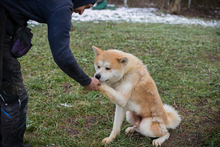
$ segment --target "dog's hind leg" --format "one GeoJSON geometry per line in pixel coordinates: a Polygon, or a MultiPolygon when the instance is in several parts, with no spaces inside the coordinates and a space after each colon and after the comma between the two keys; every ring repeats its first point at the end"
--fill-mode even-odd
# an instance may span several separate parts
{"type": "Polygon", "coordinates": [[[161,146],[162,143],[169,138],[170,135],[169,132],[166,132],[165,135],[162,136],[154,140],[153,141],[152,143],[154,147],[155,146],[158,147],[156,146],[161,146]]]}
{"type": "Polygon", "coordinates": [[[169,134],[166,128],[165,124],[163,124],[158,122],[154,122],[151,120],[153,120],[151,116],[150,118],[146,118],[142,119],[142,120],[138,129],[139,129],[140,133],[146,136],[151,137],[160,137],[158,138],[154,140],[153,140],[152,144],[155,146],[161,146],[162,143],[169,138],[170,135],[169,134]]]}
{"type": "Polygon", "coordinates": [[[126,134],[131,133],[133,133],[135,130],[135,128],[138,128],[140,124],[141,120],[141,117],[138,116],[134,114],[130,111],[127,111],[126,114],[126,120],[131,124],[135,126],[132,127],[128,127],[125,132],[126,134]]]}
{"type": "Polygon", "coordinates": [[[103,139],[102,142],[107,144],[114,140],[116,137],[120,132],[121,127],[125,114],[126,111],[121,107],[117,105],[116,106],[115,116],[114,120],[113,129],[109,137],[103,139]]]}

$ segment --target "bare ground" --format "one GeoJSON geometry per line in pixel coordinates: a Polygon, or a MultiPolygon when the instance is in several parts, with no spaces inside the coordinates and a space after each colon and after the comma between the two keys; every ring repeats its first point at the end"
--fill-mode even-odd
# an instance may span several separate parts
{"type": "Polygon", "coordinates": [[[179,14],[180,15],[187,17],[197,17],[202,18],[215,19],[219,19],[220,17],[220,11],[219,11],[212,9],[207,9],[201,10],[203,9],[199,10],[201,9],[190,9],[185,8],[181,9],[181,10],[179,14]]]}

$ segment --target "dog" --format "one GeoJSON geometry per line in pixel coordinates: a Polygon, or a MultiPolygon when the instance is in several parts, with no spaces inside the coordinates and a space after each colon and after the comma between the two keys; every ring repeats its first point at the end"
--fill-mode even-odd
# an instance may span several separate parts
{"type": "Polygon", "coordinates": [[[174,129],[180,124],[181,118],[177,111],[171,106],[165,104],[163,105],[155,83],[148,71],[146,66],[138,58],[131,54],[118,50],[114,49],[110,49],[105,51],[98,48],[94,46],[92,46],[94,52],[96,57],[94,61],[94,64],[96,72],[94,76],[96,78],[101,82],[101,86],[99,86],[99,91],[107,98],[113,103],[116,104],[116,108],[114,120],[113,129],[109,137],[103,139],[102,142],[107,144],[114,140],[119,133],[125,114],[126,116],[126,120],[133,126],[126,129],[125,133],[133,133],[135,130],[145,136],[156,138],[152,141],[153,146],[161,146],[162,143],[169,138],[170,135],[167,129],[171,128],[174,129]]]}

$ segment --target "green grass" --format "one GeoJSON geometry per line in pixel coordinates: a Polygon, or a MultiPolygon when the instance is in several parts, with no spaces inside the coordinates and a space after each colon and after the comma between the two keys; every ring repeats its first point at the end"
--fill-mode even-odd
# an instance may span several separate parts
{"type": "MultiPolygon", "coordinates": [[[[189,25],[149,24],[135,23],[124,23],[102,22],[98,23],[86,22],[73,24],[76,29],[71,35],[71,40],[70,47],[75,57],[81,66],[88,75],[93,76],[95,72],[93,62],[95,57],[91,46],[94,45],[104,50],[113,48],[134,54],[138,57],[146,64],[151,75],[156,83],[163,102],[174,106],[179,112],[183,120],[178,128],[174,130],[170,130],[171,137],[162,145],[167,146],[217,146],[220,141],[220,70],[220,41],[219,30],[214,28],[189,25]]],[[[103,146],[102,139],[110,135],[112,129],[115,106],[99,92],[87,92],[77,83],[62,72],[54,62],[51,54],[47,37],[47,27],[44,25],[32,27],[34,37],[32,41],[33,47],[27,55],[19,59],[21,63],[24,81],[29,94],[29,109],[27,123],[27,129],[25,135],[25,142],[36,147],[51,146],[61,147],[80,146],[103,146]],[[60,103],[66,103],[73,107],[64,107],[60,103]]],[[[122,127],[121,133],[109,146],[116,147],[151,146],[152,139],[139,135],[137,132],[132,135],[125,135],[124,131],[130,125],[124,120],[122,127]]]]}

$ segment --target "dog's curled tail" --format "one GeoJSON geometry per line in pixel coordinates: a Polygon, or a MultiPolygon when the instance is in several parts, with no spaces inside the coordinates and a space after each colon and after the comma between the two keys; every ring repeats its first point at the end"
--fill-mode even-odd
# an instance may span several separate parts
{"type": "Polygon", "coordinates": [[[168,123],[166,124],[166,128],[170,128],[174,129],[179,126],[180,122],[181,122],[181,118],[177,111],[171,106],[166,104],[164,104],[164,108],[167,114],[168,118],[168,123]]]}

